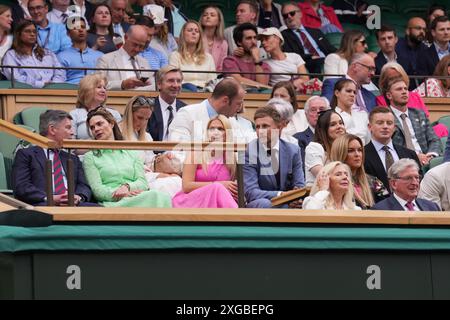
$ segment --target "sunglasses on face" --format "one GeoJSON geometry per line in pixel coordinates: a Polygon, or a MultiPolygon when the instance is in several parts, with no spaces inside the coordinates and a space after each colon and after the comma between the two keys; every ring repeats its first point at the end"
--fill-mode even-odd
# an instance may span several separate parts
{"type": "Polygon", "coordinates": [[[153,106],[155,105],[155,99],[150,97],[138,96],[133,104],[133,106],[142,106],[146,105],[153,106]]]}
{"type": "Polygon", "coordinates": [[[297,10],[293,10],[295,11],[290,11],[290,12],[283,14],[282,15],[283,18],[286,19],[290,16],[291,17],[292,17],[299,11],[297,10]]]}
{"type": "Polygon", "coordinates": [[[367,43],[365,39],[363,39],[361,40],[356,41],[359,42],[363,45],[366,45],[367,43]]]}

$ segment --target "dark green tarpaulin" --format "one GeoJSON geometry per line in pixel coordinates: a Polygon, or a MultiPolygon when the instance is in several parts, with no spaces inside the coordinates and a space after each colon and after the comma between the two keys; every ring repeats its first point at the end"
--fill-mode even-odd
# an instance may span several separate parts
{"type": "Polygon", "coordinates": [[[31,250],[99,250],[144,249],[221,249],[362,249],[423,250],[450,250],[450,229],[438,228],[337,227],[281,226],[214,226],[210,225],[198,226],[93,226],[55,225],[47,228],[27,228],[0,226],[0,252],[15,252],[31,250]]]}

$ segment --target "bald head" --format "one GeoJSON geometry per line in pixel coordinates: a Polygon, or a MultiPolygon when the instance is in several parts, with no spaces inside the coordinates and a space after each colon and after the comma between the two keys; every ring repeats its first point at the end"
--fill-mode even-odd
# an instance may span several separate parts
{"type": "Polygon", "coordinates": [[[125,43],[123,47],[126,52],[132,57],[136,56],[138,54],[144,50],[147,44],[148,36],[147,30],[144,26],[138,25],[132,25],[128,30],[125,36],[125,43]]]}
{"type": "Polygon", "coordinates": [[[425,38],[426,28],[426,24],[425,20],[419,17],[411,17],[407,23],[407,27],[405,31],[407,37],[410,42],[417,45],[421,43],[425,38]]]}
{"type": "Polygon", "coordinates": [[[364,53],[356,53],[351,58],[349,67],[348,72],[348,76],[354,80],[360,85],[367,84],[371,82],[371,78],[375,75],[375,62],[372,56],[368,54],[364,53]]]}
{"type": "Polygon", "coordinates": [[[220,114],[230,117],[236,115],[238,111],[242,108],[245,92],[239,82],[233,78],[229,77],[224,79],[217,84],[214,90],[210,99],[210,102],[214,109],[220,114]]]}

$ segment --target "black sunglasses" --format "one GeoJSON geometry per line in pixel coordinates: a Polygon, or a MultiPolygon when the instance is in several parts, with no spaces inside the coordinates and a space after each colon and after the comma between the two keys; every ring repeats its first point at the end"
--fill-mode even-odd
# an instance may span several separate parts
{"type": "Polygon", "coordinates": [[[133,104],[133,107],[148,105],[152,107],[155,105],[155,99],[150,97],[138,96],[133,104]],[[140,105],[136,105],[137,102],[140,105]]]}
{"type": "Polygon", "coordinates": [[[298,12],[300,11],[296,10],[293,10],[295,11],[291,11],[285,14],[282,14],[282,16],[285,20],[286,18],[287,20],[288,16],[292,17],[298,12]]]}

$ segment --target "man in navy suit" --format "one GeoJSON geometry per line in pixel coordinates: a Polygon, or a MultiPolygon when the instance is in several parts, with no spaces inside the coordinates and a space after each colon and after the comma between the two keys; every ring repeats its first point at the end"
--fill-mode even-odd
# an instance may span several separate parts
{"type": "Polygon", "coordinates": [[[53,198],[55,205],[60,206],[68,205],[67,182],[67,161],[70,157],[73,161],[74,167],[75,197],[75,205],[86,206],[97,206],[88,202],[91,197],[91,191],[85,179],[84,172],[80,161],[77,156],[71,155],[61,149],[63,139],[69,139],[73,137],[72,118],[66,111],[54,110],[48,110],[40,116],[40,134],[57,143],[57,148],[53,150],[49,150],[36,146],[19,150],[15,156],[12,175],[13,179],[13,189],[15,197],[20,200],[36,206],[47,205],[46,190],[45,171],[47,156],[54,162],[58,156],[62,167],[61,173],[63,185],[61,190],[61,185],[56,182],[54,177],[55,186],[54,191],[63,190],[59,194],[54,194],[53,198]]]}
{"type": "Polygon", "coordinates": [[[287,2],[282,5],[282,15],[286,24],[287,28],[281,32],[284,39],[283,50],[285,52],[293,52],[299,54],[305,62],[307,70],[311,73],[321,73],[325,57],[329,54],[335,52],[336,48],[331,45],[319,29],[306,28],[301,24],[302,14],[298,5],[292,2],[287,2]]]}
{"type": "MultiPolygon", "coordinates": [[[[370,112],[376,105],[376,98],[374,94],[361,86],[371,83],[371,79],[375,74],[376,66],[373,58],[369,55],[365,53],[357,53],[352,56],[345,78],[352,80],[356,84],[357,88],[355,103],[352,109],[355,109],[370,112]]],[[[322,96],[326,97],[330,103],[334,93],[334,85],[342,78],[328,78],[323,82],[322,91],[322,96]]]]}
{"type": "Polygon", "coordinates": [[[431,24],[431,31],[433,39],[433,43],[430,47],[425,49],[420,53],[420,57],[417,62],[417,71],[419,75],[429,76],[433,75],[435,68],[438,63],[442,58],[450,53],[450,22],[447,16],[441,16],[435,18],[431,24]]]}
{"type": "Polygon", "coordinates": [[[180,92],[183,76],[181,70],[171,65],[167,65],[159,70],[157,73],[157,86],[160,94],[155,101],[155,106],[151,117],[147,126],[147,130],[151,135],[154,141],[167,141],[168,137],[169,127],[178,110],[186,105],[185,103],[176,99],[180,92]]]}
{"type": "Polygon", "coordinates": [[[297,133],[293,135],[298,141],[299,146],[301,150],[302,162],[304,172],[305,154],[305,149],[308,144],[313,140],[315,128],[318,118],[320,112],[330,109],[330,105],[327,99],[323,97],[316,96],[312,96],[305,102],[304,109],[305,115],[308,123],[308,127],[305,131],[297,133]]]}
{"type": "MultiPolygon", "coordinates": [[[[244,173],[244,189],[247,202],[247,207],[256,208],[271,208],[271,199],[282,194],[284,191],[288,191],[297,188],[304,187],[304,178],[300,150],[297,145],[287,142],[279,138],[283,126],[280,115],[274,108],[266,106],[257,109],[254,117],[256,128],[258,138],[249,143],[245,156],[244,173]]],[[[296,201],[289,206],[295,207],[300,204],[296,201]]]]}
{"type": "Polygon", "coordinates": [[[371,209],[374,210],[387,210],[410,211],[441,211],[438,205],[430,201],[423,199],[417,197],[419,192],[420,180],[419,167],[415,161],[410,159],[401,159],[393,164],[388,171],[388,175],[391,188],[393,192],[392,196],[374,205],[371,209]]]}

